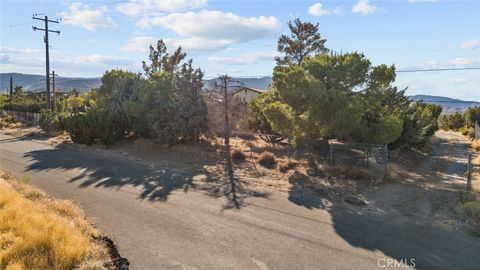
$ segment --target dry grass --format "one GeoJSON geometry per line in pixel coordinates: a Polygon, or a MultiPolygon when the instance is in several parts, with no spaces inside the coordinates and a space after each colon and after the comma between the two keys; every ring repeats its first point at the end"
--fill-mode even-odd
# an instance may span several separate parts
{"type": "Polygon", "coordinates": [[[18,182],[9,174],[0,172],[0,178],[7,180],[0,183],[0,269],[65,269],[78,268],[89,269],[96,265],[93,269],[102,269],[103,262],[109,260],[108,251],[104,245],[94,240],[93,236],[98,236],[98,232],[86,221],[81,211],[71,201],[56,200],[47,196],[42,192],[28,185],[18,182]]]}
{"type": "Polygon", "coordinates": [[[22,125],[21,123],[17,122],[14,121],[12,116],[7,115],[4,115],[0,116],[0,128],[16,128],[22,125]]]}
{"type": "Polygon", "coordinates": [[[240,162],[245,160],[246,159],[246,155],[245,154],[242,150],[238,149],[236,149],[232,151],[231,156],[234,161],[240,162]]]}
{"type": "Polygon", "coordinates": [[[369,175],[368,171],[366,171],[366,170],[348,166],[332,166],[325,165],[323,168],[325,172],[331,175],[342,176],[347,179],[357,180],[364,179],[368,179],[369,175]]]}
{"type": "Polygon", "coordinates": [[[478,194],[479,194],[480,197],[480,155],[477,155],[472,161],[473,165],[474,163],[474,170],[472,176],[473,181],[472,182],[472,190],[478,194]]]}
{"type": "Polygon", "coordinates": [[[472,140],[475,139],[475,132],[473,128],[470,128],[467,133],[466,136],[467,134],[468,138],[472,140]]]}
{"type": "Polygon", "coordinates": [[[258,160],[259,164],[265,167],[271,168],[275,167],[276,163],[276,157],[273,153],[269,152],[263,152],[258,158],[258,160]]]}
{"type": "Polygon", "coordinates": [[[480,140],[477,140],[471,143],[471,148],[478,152],[479,150],[480,152],[480,140]]]}
{"type": "MultiPolygon", "coordinates": [[[[457,208],[457,212],[471,224],[474,233],[480,235],[480,169],[475,169],[472,176],[472,192],[466,191],[462,193],[461,200],[461,204],[457,208]]],[[[477,155],[472,161],[472,162],[476,167],[480,167],[480,156],[477,155]]]]}
{"type": "Polygon", "coordinates": [[[295,168],[299,163],[298,162],[291,159],[287,159],[289,160],[282,160],[279,164],[278,169],[279,167],[280,172],[284,173],[295,168]]]}

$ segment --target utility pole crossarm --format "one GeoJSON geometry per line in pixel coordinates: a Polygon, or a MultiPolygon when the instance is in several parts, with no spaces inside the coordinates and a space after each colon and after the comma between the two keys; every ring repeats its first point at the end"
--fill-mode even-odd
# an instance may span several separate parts
{"type": "Polygon", "coordinates": [[[31,27],[35,31],[39,30],[45,32],[44,40],[45,44],[46,67],[46,93],[47,109],[49,109],[50,110],[52,106],[51,102],[50,81],[50,74],[49,53],[49,37],[48,33],[51,32],[55,33],[60,34],[60,31],[54,30],[49,30],[48,25],[49,22],[54,23],[59,23],[59,21],[57,20],[49,20],[47,15],[43,18],[41,18],[35,17],[36,14],[32,16],[32,19],[43,21],[45,25],[45,28],[31,27]]]}
{"type": "MultiPolygon", "coordinates": [[[[39,28],[34,26],[31,28],[35,31],[37,30],[42,31],[46,31],[45,29],[41,28],[39,28]]],[[[61,32],[57,30],[48,30],[48,32],[52,32],[55,33],[60,34],[61,32]]]]}
{"type": "Polygon", "coordinates": [[[34,16],[36,15],[32,16],[32,20],[33,19],[44,21],[46,20],[46,21],[54,23],[59,23],[59,21],[57,20],[49,20],[46,15],[45,18],[39,18],[34,16]],[[45,19],[46,18],[48,19],[45,19]]]}

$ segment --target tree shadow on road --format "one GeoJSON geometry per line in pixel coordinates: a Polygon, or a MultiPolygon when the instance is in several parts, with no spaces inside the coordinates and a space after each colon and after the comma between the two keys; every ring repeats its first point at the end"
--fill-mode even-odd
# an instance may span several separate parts
{"type": "Polygon", "coordinates": [[[139,189],[138,198],[143,200],[156,201],[166,201],[171,193],[177,191],[187,192],[192,189],[204,192],[211,196],[218,198],[222,197],[226,198],[227,202],[224,208],[240,208],[245,198],[252,196],[259,197],[267,197],[266,193],[256,192],[245,187],[234,177],[233,170],[229,170],[228,177],[224,180],[213,183],[206,183],[193,180],[193,175],[188,173],[158,168],[125,160],[103,158],[89,155],[83,152],[69,151],[58,149],[38,150],[29,152],[24,156],[31,159],[35,162],[28,166],[28,170],[36,171],[61,170],[59,171],[78,170],[78,174],[69,180],[70,183],[78,183],[79,186],[84,188],[89,187],[118,189],[128,186],[134,187],[139,189]]]}
{"type": "Polygon", "coordinates": [[[215,183],[204,189],[208,191],[209,196],[210,195],[218,198],[223,197],[228,201],[223,205],[223,209],[233,209],[231,208],[239,209],[245,204],[244,200],[249,197],[258,197],[267,198],[270,194],[267,192],[261,191],[251,188],[245,186],[235,175],[234,168],[229,147],[227,147],[224,152],[225,162],[225,168],[226,176],[221,179],[215,183]]]}
{"type": "MultiPolygon", "coordinates": [[[[395,192],[388,193],[392,197],[385,197],[380,201],[370,201],[373,206],[353,206],[348,204],[340,198],[334,198],[330,200],[331,206],[326,207],[315,193],[300,193],[303,187],[301,181],[293,181],[289,196],[289,200],[308,209],[325,208],[331,215],[333,225],[335,232],[352,246],[372,251],[381,252],[382,256],[394,258],[398,262],[408,263],[412,267],[411,259],[415,259],[415,269],[479,269],[480,263],[480,239],[468,235],[461,231],[453,231],[432,223],[438,211],[445,211],[446,207],[453,207],[447,203],[453,203],[459,195],[459,191],[464,189],[462,182],[451,180],[464,178],[466,149],[465,144],[438,139],[439,147],[446,147],[441,151],[437,151],[419,165],[416,177],[409,179],[400,179],[395,183],[379,187],[377,193],[383,192],[393,185],[406,187],[406,192],[399,194],[395,192]],[[413,195],[420,195],[420,199],[430,198],[423,201],[421,206],[417,206],[408,209],[407,213],[398,214],[398,208],[404,208],[407,204],[412,203],[413,195]],[[422,207],[426,207],[431,214],[423,216],[422,207]],[[448,202],[442,201],[436,202],[436,198],[449,198],[448,202]]],[[[385,262],[379,262],[379,268],[385,262]]]]}
{"type": "Polygon", "coordinates": [[[137,164],[123,160],[110,160],[71,151],[66,151],[59,149],[50,149],[46,150],[37,150],[29,152],[24,156],[34,160],[27,170],[45,171],[43,170],[61,170],[66,171],[75,169],[79,171],[78,175],[70,179],[69,182],[74,183],[78,183],[80,187],[97,187],[114,188],[119,189],[127,185],[140,188],[139,198],[154,201],[165,201],[171,193],[176,190],[182,190],[186,191],[197,186],[189,175],[175,172],[170,170],[158,169],[143,165],[137,164]]]}

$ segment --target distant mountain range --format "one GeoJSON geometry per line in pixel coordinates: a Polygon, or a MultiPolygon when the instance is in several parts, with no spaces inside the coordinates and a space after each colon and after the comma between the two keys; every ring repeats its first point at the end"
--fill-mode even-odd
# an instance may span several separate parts
{"type": "MultiPolygon", "coordinates": [[[[45,90],[45,76],[41,75],[34,75],[18,73],[0,73],[0,92],[4,92],[9,89],[10,75],[13,79],[13,85],[21,85],[25,90],[37,92],[45,90]]],[[[68,91],[74,88],[82,92],[90,90],[92,88],[101,86],[101,77],[93,78],[82,78],[56,77],[56,89],[59,90],[68,91]]],[[[266,77],[242,78],[233,78],[231,85],[240,85],[254,89],[265,90],[269,87],[272,78],[268,76],[266,77]]],[[[204,81],[204,90],[213,89],[215,85],[216,80],[218,85],[220,83],[219,79],[210,79],[204,81]]]]}
{"type": "Polygon", "coordinates": [[[417,101],[422,101],[426,103],[434,104],[442,106],[444,109],[444,113],[452,113],[456,111],[462,112],[470,107],[480,106],[480,102],[474,101],[467,101],[440,96],[420,95],[411,96],[411,99],[417,101]]]}
{"type": "MultiPolygon", "coordinates": [[[[32,91],[44,91],[45,87],[45,76],[17,73],[0,73],[0,92],[5,93],[9,87],[10,76],[12,76],[14,86],[19,85],[23,86],[25,90],[32,91]]],[[[463,111],[469,107],[480,106],[480,102],[474,101],[467,101],[445,97],[425,95],[415,95],[410,98],[416,101],[421,100],[427,103],[441,105],[446,113],[457,111],[463,111]]],[[[66,91],[72,90],[74,88],[82,92],[90,90],[92,88],[101,86],[101,81],[100,77],[92,78],[84,78],[56,77],[56,89],[66,91]]],[[[273,79],[269,76],[265,76],[263,77],[239,78],[233,78],[232,80],[234,81],[231,85],[243,86],[259,90],[267,90],[273,79]]],[[[215,83],[220,84],[219,79],[210,79],[204,81],[204,90],[209,90],[215,88],[215,83]]]]}
{"type": "MultiPolygon", "coordinates": [[[[11,75],[13,79],[13,85],[21,85],[25,90],[30,91],[38,92],[39,91],[45,91],[45,76],[39,75],[34,75],[18,73],[0,73],[0,91],[4,93],[9,88],[10,80],[11,75]]],[[[80,78],[60,77],[56,77],[55,82],[55,88],[59,90],[69,91],[75,88],[79,91],[85,91],[89,90],[93,87],[98,87],[101,83],[100,78],[80,78]]]]}

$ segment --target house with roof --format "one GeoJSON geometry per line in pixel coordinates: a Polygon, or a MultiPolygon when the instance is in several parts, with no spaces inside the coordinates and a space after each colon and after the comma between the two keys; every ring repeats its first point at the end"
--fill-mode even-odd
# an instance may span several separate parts
{"type": "Polygon", "coordinates": [[[254,99],[260,94],[264,92],[265,90],[256,89],[248,87],[242,87],[232,93],[231,95],[238,98],[245,103],[249,103],[254,99]]]}

